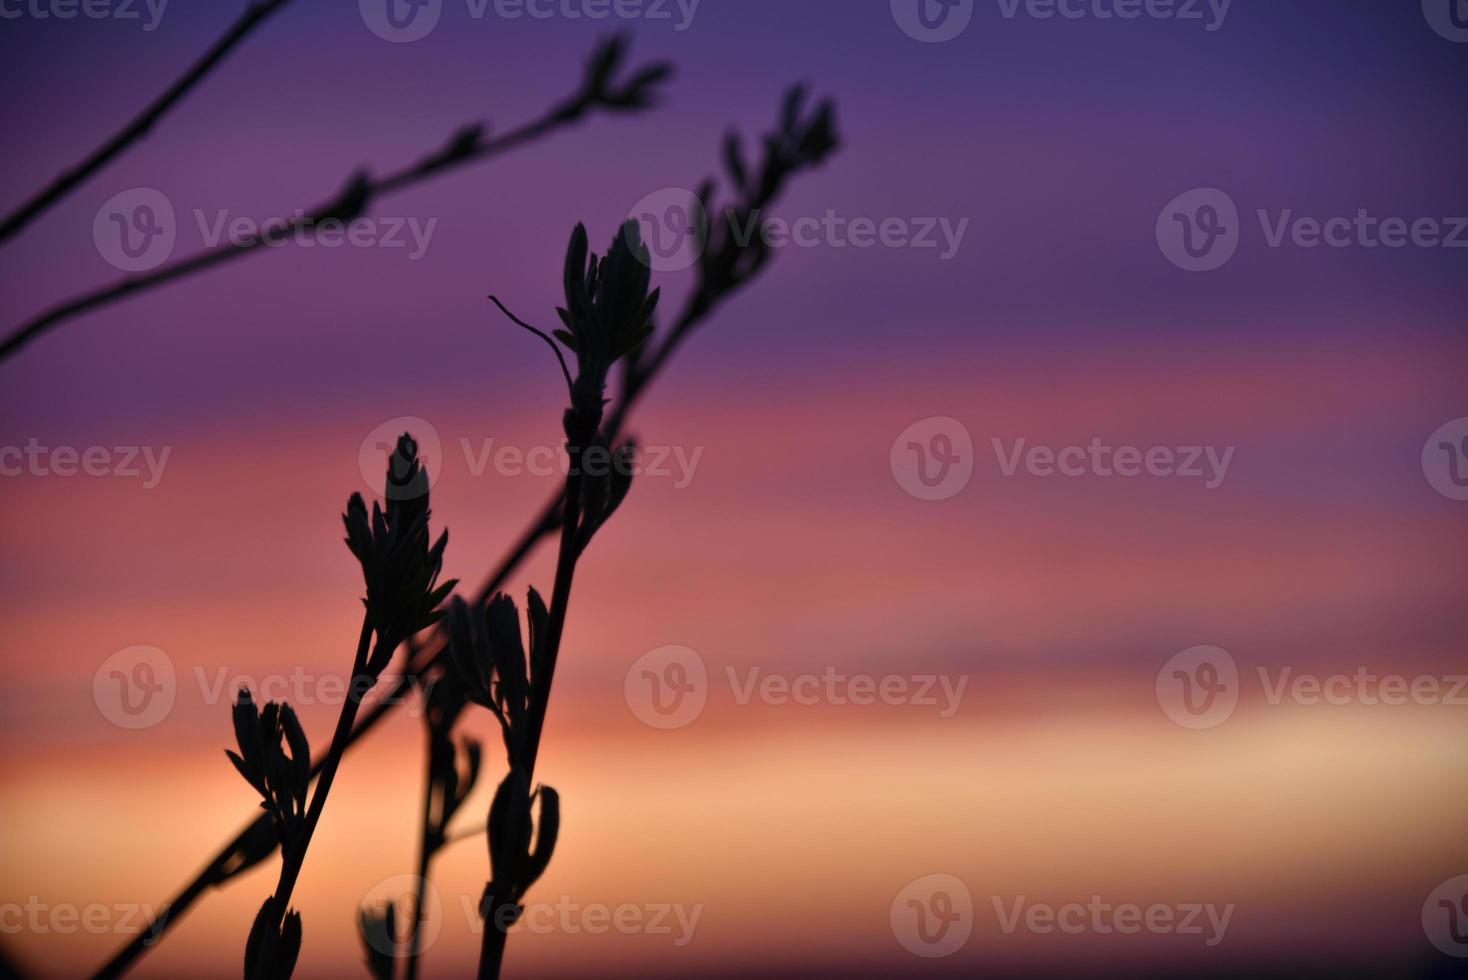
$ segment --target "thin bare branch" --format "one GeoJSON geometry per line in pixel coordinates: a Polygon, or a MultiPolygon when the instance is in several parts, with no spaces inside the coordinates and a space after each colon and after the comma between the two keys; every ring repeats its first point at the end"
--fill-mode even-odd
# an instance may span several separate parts
{"type": "Polygon", "coordinates": [[[237,46],[242,42],[271,15],[291,0],[257,0],[252,2],[226,32],[167,89],[124,126],[79,163],[57,176],[52,182],[30,197],[0,222],[0,244],[10,239],[36,218],[100,170],[132,144],[148,134],[156,122],[197,85],[237,46]]]}
{"type": "MultiPolygon", "coordinates": [[[[654,87],[670,75],[667,65],[655,64],[637,71],[631,80],[620,87],[611,87],[607,78],[590,76],[575,95],[555,106],[536,119],[498,137],[485,140],[482,125],[472,124],[461,128],[442,147],[409,166],[376,179],[359,172],[336,198],[304,214],[288,225],[261,230],[248,237],[197,252],[145,274],[127,277],[113,285],[94,290],[52,307],[10,333],[0,344],[0,363],[12,357],[38,336],[80,315],[119,300],[259,251],[262,246],[272,246],[311,236],[322,222],[332,218],[345,223],[365,213],[372,202],[417,184],[447,170],[495,157],[579,122],[592,110],[636,111],[654,104],[654,87]]],[[[601,50],[623,43],[616,38],[604,44],[601,50]]]]}

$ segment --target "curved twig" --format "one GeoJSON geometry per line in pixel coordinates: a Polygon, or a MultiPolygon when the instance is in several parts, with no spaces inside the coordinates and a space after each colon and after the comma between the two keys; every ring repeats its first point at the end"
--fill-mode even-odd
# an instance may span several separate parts
{"type": "Polygon", "coordinates": [[[28,224],[93,175],[133,143],[146,136],[156,122],[200,82],[239,44],[267,18],[291,0],[259,0],[253,2],[225,33],[175,82],[128,123],[81,162],[57,176],[51,183],[30,197],[0,222],[0,244],[14,236],[28,224]]]}

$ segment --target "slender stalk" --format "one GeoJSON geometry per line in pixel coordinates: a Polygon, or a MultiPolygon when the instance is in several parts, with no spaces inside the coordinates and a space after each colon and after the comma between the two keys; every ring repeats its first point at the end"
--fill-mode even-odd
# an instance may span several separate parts
{"type": "Polygon", "coordinates": [[[117,132],[78,164],[60,174],[48,185],[30,197],[0,222],[0,244],[10,239],[32,221],[97,172],[133,143],[147,135],[155,123],[200,82],[237,46],[266,19],[291,0],[261,0],[250,4],[227,31],[167,89],[117,132]]]}
{"type": "MultiPolygon", "coordinates": [[[[714,278],[706,274],[659,346],[624,372],[621,396],[603,430],[610,445],[617,444],[627,417],[679,347],[726,300],[754,280],[762,262],[752,270],[735,275],[720,270],[714,278]]],[[[165,912],[149,932],[132,939],[96,975],[101,978],[119,977],[145,952],[150,949],[208,888],[221,885],[265,855],[247,850],[251,839],[269,826],[269,816],[261,815],[234,837],[165,908],[165,912]]],[[[562,506],[566,496],[563,490],[552,495],[524,530],[497,570],[483,583],[472,604],[482,609],[544,538],[562,527],[562,514],[575,512],[562,506]]],[[[404,697],[418,676],[440,661],[446,646],[445,632],[440,627],[429,637],[420,660],[410,662],[392,691],[369,710],[347,739],[346,748],[365,737],[404,697]]],[[[556,644],[564,627],[564,608],[570,593],[570,570],[564,579],[558,562],[556,594],[563,596],[556,644]]],[[[787,177],[796,170],[813,164],[809,161],[791,168],[753,203],[764,204],[773,201],[787,177]]],[[[543,729],[545,712],[542,705],[536,731],[543,729]]],[[[313,764],[313,775],[320,773],[324,760],[313,764]]]]}
{"type": "MultiPolygon", "coordinates": [[[[231,877],[249,838],[269,825],[269,815],[262,814],[235,835],[174,898],[163,906],[164,911],[149,930],[128,941],[95,975],[96,980],[112,980],[123,975],[144,953],[148,952],[209,888],[221,885],[231,877]]],[[[514,546],[476,593],[473,605],[483,607],[508,581],[544,538],[560,527],[564,487],[552,495],[522,531],[514,546]]],[[[606,428],[612,442],[619,436],[628,414],[669,360],[677,345],[708,312],[695,310],[691,302],[660,348],[625,382],[623,394],[606,428]]],[[[438,662],[445,649],[441,631],[436,630],[420,661],[410,664],[391,689],[363,715],[347,743],[348,749],[372,732],[404,699],[418,676],[438,662]]],[[[319,775],[327,761],[324,757],[313,764],[313,775],[319,775]]]]}
{"type": "MultiPolygon", "coordinates": [[[[573,460],[563,493],[563,520],[554,586],[549,611],[543,673],[536,676],[532,689],[535,693],[530,706],[525,766],[527,782],[532,785],[543,730],[578,557],[577,538],[581,480],[577,462],[573,460]]],[[[487,910],[483,925],[478,980],[498,980],[501,971],[508,928],[502,926],[501,905],[487,910]]]]}
{"type": "MultiPolygon", "coordinates": [[[[145,953],[158,943],[208,889],[222,885],[245,867],[255,863],[248,858],[247,847],[251,839],[263,833],[273,833],[269,815],[261,813],[221,848],[184,888],[163,906],[163,911],[147,931],[136,936],[125,945],[94,975],[97,980],[112,980],[123,975],[145,953]]],[[[543,537],[557,527],[559,493],[523,532],[514,547],[479,590],[477,604],[482,605],[506,583],[543,537]]],[[[441,644],[419,663],[410,663],[391,689],[364,714],[353,729],[344,752],[368,735],[405,698],[416,678],[431,666],[444,651],[441,644]]],[[[320,777],[329,759],[324,756],[313,763],[313,777],[320,777]]]]}
{"type": "MultiPolygon", "coordinates": [[[[259,251],[261,247],[289,241],[291,236],[311,236],[322,219],[331,218],[346,221],[361,215],[372,201],[417,184],[441,172],[497,156],[579,122],[594,108],[628,109],[628,104],[616,100],[651,98],[648,89],[662,81],[663,73],[642,82],[633,79],[631,93],[585,89],[557,104],[532,121],[492,139],[482,139],[480,125],[464,126],[443,148],[414,163],[375,180],[359,173],[338,198],[311,210],[289,227],[263,230],[242,240],[207,248],[143,274],[132,276],[57,304],[11,332],[0,344],[0,363],[12,357],[33,340],[61,324],[91,310],[259,251]]],[[[635,102],[629,107],[642,109],[647,102],[635,102]]]]}
{"type": "Polygon", "coordinates": [[[434,832],[432,825],[432,801],[435,782],[432,761],[435,736],[431,728],[426,727],[425,751],[429,764],[425,766],[425,775],[418,859],[414,891],[413,915],[411,920],[410,941],[404,980],[416,980],[420,960],[421,946],[421,925],[423,917],[422,903],[425,892],[432,854],[436,850],[435,843],[431,838],[434,832]]]}
{"type": "Polygon", "coordinates": [[[351,684],[340,713],[329,751],[315,785],[307,813],[304,829],[299,840],[289,842],[289,847],[283,848],[283,859],[279,881],[275,893],[278,909],[277,929],[284,919],[307,852],[341,762],[350,740],[361,698],[373,684],[362,681],[373,681],[365,672],[373,634],[369,616],[364,617],[351,675],[351,684]]]}

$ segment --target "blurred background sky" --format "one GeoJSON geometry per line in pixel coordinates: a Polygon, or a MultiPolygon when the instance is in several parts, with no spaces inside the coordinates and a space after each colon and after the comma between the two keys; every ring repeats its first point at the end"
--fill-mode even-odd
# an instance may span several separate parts
{"type": "MultiPolygon", "coordinates": [[[[647,476],[581,565],[540,773],[564,798],[563,846],[532,899],[703,907],[694,938],[560,930],[510,941],[508,975],[1108,973],[1346,966],[1424,976],[1440,968],[1421,919],[1426,895],[1467,868],[1468,704],[1271,704],[1256,672],[1462,674],[1468,504],[1434,491],[1421,459],[1429,435],[1467,413],[1464,250],[1270,247],[1257,216],[1468,216],[1462,100],[1468,48],[1434,32],[1432,3],[1234,0],[1223,20],[1039,18],[976,1],[966,30],[942,44],[914,40],[886,1],[715,0],[632,19],[503,17],[448,0],[432,33],[408,44],[383,40],[354,3],[298,0],[274,18],[144,141],[0,251],[0,319],[10,328],[62,297],[118,278],[91,234],[98,211],[121,191],[156,189],[177,212],[176,258],[205,245],[196,214],[265,220],[330,198],[353,170],[403,167],[476,118],[507,130],[571,91],[597,38],[624,28],[635,60],[668,58],[679,70],[657,112],[590,123],[379,202],[372,214],[433,227],[425,248],[277,249],[78,319],[0,365],[0,447],[144,447],[169,453],[160,477],[0,477],[1,690],[0,903],[159,903],[252,813],[252,793],[225,762],[228,705],[204,689],[305,672],[312,683],[348,670],[361,584],[337,523],[369,436],[392,419],[421,418],[440,455],[433,512],[452,531],[445,572],[477,584],[557,481],[474,467],[485,446],[555,446],[564,391],[544,347],[491,312],[491,290],[532,323],[552,322],[567,234],[581,220],[599,249],[640,199],[716,174],[723,132],[766,130],[790,81],[838,100],[843,151],[780,202],[777,216],[968,221],[958,250],[794,245],[687,345],[633,419],[643,443],[701,454],[690,480],[647,476]],[[1234,904],[1227,937],[1005,934],[992,903],[1088,901],[1234,904]],[[1226,479],[1004,476],[990,440],[1056,446],[1233,446],[1226,479]],[[741,703],[734,683],[750,671],[967,677],[959,706],[741,703]],[[1188,731],[1161,711],[1154,683],[1170,656],[1204,643],[1227,649],[1243,674],[1239,709],[1217,728],[1188,731]],[[1190,274],[1168,261],[1154,231],[1167,203],[1196,187],[1223,189],[1240,210],[1238,252],[1220,270],[1190,274]],[[638,657],[671,644],[695,650],[709,673],[707,707],[685,728],[655,730],[628,707],[623,680],[638,657]],[[99,664],[136,644],[162,649],[177,672],[177,701],[160,724],[134,732],[110,723],[92,695],[99,664]],[[972,938],[950,958],[918,959],[893,935],[892,904],[909,884],[933,873],[957,877],[973,895],[972,938]],[[973,441],[972,480],[948,500],[917,500],[888,460],[900,433],[934,416],[957,420],[973,441]]],[[[236,17],[240,4],[171,2],[157,21],[19,16],[0,23],[5,209],[83,155],[171,80],[236,17]]],[[[420,722],[400,715],[347,760],[301,882],[305,976],[359,976],[355,906],[414,860],[420,722]]],[[[137,975],[229,977],[275,869],[270,862],[203,902],[137,975]]],[[[444,916],[425,975],[465,975],[478,949],[469,915],[488,871],[481,840],[439,861],[444,916]]],[[[102,962],[118,935],[6,929],[2,945],[37,975],[73,976],[102,962]]],[[[321,747],[338,709],[317,699],[300,712],[321,747]]],[[[550,555],[542,552],[513,583],[550,587],[550,555]]],[[[656,276],[675,299],[691,274],[656,276]]]]}

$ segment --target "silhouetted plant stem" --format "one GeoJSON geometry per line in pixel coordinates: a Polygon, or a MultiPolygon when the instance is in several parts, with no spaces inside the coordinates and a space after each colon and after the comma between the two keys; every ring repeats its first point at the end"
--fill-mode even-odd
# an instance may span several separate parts
{"type": "MultiPolygon", "coordinates": [[[[678,318],[650,353],[626,362],[619,399],[602,430],[609,445],[617,444],[628,416],[680,346],[724,301],[750,283],[764,267],[766,255],[760,235],[754,235],[746,244],[711,240],[700,265],[698,286],[686,302],[678,318]]],[[[186,887],[180,890],[148,932],[133,937],[95,976],[114,979],[127,971],[141,955],[151,949],[208,889],[220,886],[268,856],[277,847],[270,814],[259,814],[215,855],[186,887]]],[[[551,495],[473,598],[473,607],[480,610],[499,592],[541,541],[562,528],[564,488],[551,495]]],[[[364,713],[346,741],[347,749],[368,735],[401,702],[420,676],[446,660],[446,633],[441,624],[430,633],[418,657],[409,661],[392,689],[364,713]]],[[[827,138],[816,142],[824,147],[773,169],[768,165],[757,191],[743,189],[744,181],[735,181],[742,193],[740,208],[746,215],[758,204],[773,202],[790,174],[819,162],[835,144],[829,106],[823,105],[820,112],[827,138]]],[[[312,776],[320,774],[326,758],[313,762],[312,776]]],[[[707,184],[698,195],[707,204],[712,190],[707,184]]],[[[780,145],[766,142],[767,153],[779,153],[780,145]]],[[[560,590],[569,600],[570,580],[560,590]]],[[[787,109],[800,93],[796,89],[787,103],[787,109]]]]}
{"type": "MultiPolygon", "coordinates": [[[[278,847],[270,814],[260,813],[217,852],[215,856],[167,903],[148,931],[139,934],[122,947],[95,975],[96,980],[112,980],[123,975],[145,953],[158,943],[207,890],[219,886],[269,856],[278,847]]],[[[479,590],[477,604],[482,605],[505,584],[541,540],[557,526],[559,499],[558,493],[522,533],[515,546],[479,590]]],[[[417,676],[439,660],[444,650],[441,643],[417,664],[409,664],[390,690],[362,714],[347,743],[347,749],[368,735],[404,700],[417,676]]],[[[318,778],[326,764],[327,756],[313,762],[312,775],[318,778]]]]}
{"type": "MultiPolygon", "coordinates": [[[[561,496],[562,511],[570,517],[562,522],[559,551],[545,644],[544,668],[536,678],[531,701],[524,768],[527,783],[533,786],[540,743],[548,710],[551,690],[573,584],[578,555],[577,540],[580,522],[574,518],[579,512],[581,480],[573,463],[561,496]]],[[[483,927],[478,980],[499,980],[508,931],[505,910],[507,903],[498,902],[486,910],[483,927]]]]}
{"type": "Polygon", "coordinates": [[[130,145],[148,134],[155,123],[205,77],[239,44],[267,18],[291,0],[259,0],[250,4],[234,23],[183,75],[120,130],[74,167],[64,171],[49,184],[24,202],[0,222],[0,244],[11,238],[42,213],[98,171],[130,145]]]}
{"type": "Polygon", "coordinates": [[[595,53],[588,77],[576,94],[560,102],[536,119],[493,139],[484,139],[484,125],[472,124],[459,128],[442,147],[421,160],[375,180],[361,171],[352,177],[337,197],[315,208],[288,225],[208,248],[144,274],[127,277],[112,285],[88,292],[48,309],[6,336],[0,347],[0,362],[7,360],[40,335],[85,312],[258,251],[263,246],[290,241],[293,236],[309,236],[328,218],[346,223],[364,214],[374,200],[414,185],[441,172],[502,154],[582,120],[591,110],[622,111],[638,110],[652,106],[656,87],[671,74],[667,65],[656,64],[643,68],[619,88],[610,79],[621,57],[623,41],[614,38],[595,53]]]}
{"type": "MultiPolygon", "coordinates": [[[[219,886],[266,857],[275,849],[269,814],[260,814],[223,846],[196,876],[171,900],[149,930],[132,938],[95,975],[96,980],[113,980],[124,975],[143,954],[151,950],[210,888],[219,886]],[[247,851],[248,842],[263,836],[269,839],[264,853],[247,851]]],[[[696,304],[692,299],[656,352],[625,377],[623,393],[605,429],[609,441],[616,443],[632,408],[639,402],[684,338],[711,312],[712,304],[696,304]]],[[[478,588],[472,604],[478,609],[503,588],[543,540],[561,528],[565,487],[550,496],[495,569],[478,588]]],[[[403,701],[420,675],[442,662],[447,652],[441,629],[435,629],[416,662],[410,662],[390,690],[362,714],[347,743],[347,750],[371,733],[403,701]]],[[[327,761],[325,757],[313,763],[312,776],[319,776],[327,761]]]]}
{"type": "Polygon", "coordinates": [[[366,671],[374,633],[370,617],[365,615],[353,664],[350,685],[339,716],[330,746],[313,790],[302,836],[288,848],[283,848],[282,866],[275,894],[280,920],[284,920],[296,882],[304,865],[305,857],[324,809],[327,798],[348,745],[361,699],[376,682],[366,671]]]}
{"type": "MultiPolygon", "coordinates": [[[[422,904],[430,869],[433,847],[431,818],[434,786],[434,775],[430,763],[423,768],[425,773],[418,856],[414,886],[413,913],[410,929],[409,948],[405,970],[405,980],[416,980],[421,950],[421,927],[423,916],[422,904]]],[[[434,733],[428,731],[425,738],[425,757],[431,759],[433,752],[434,733]]]]}

